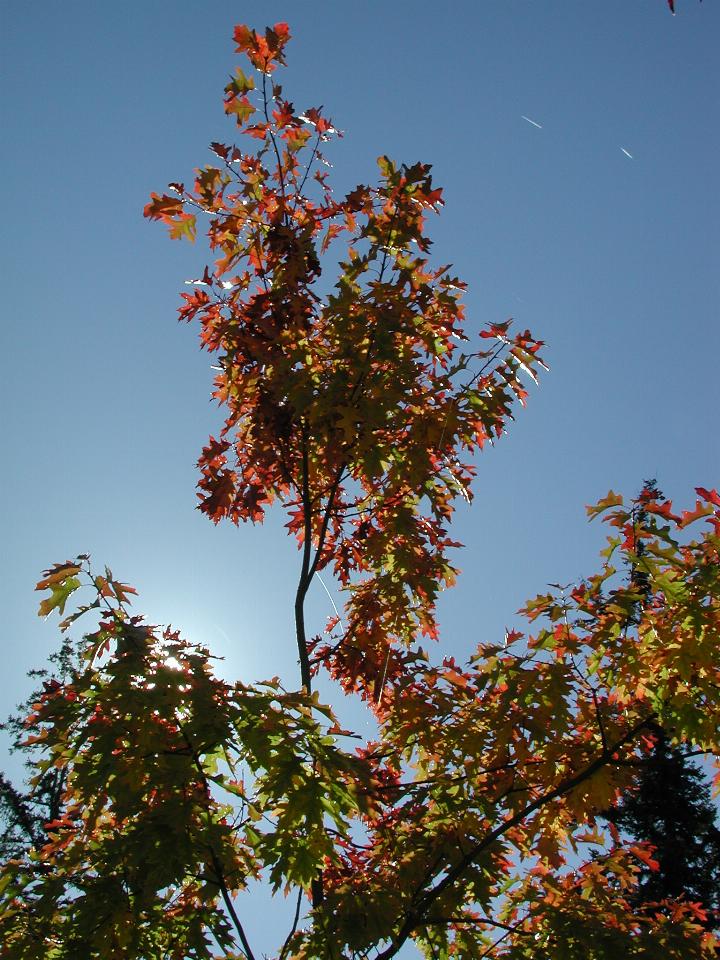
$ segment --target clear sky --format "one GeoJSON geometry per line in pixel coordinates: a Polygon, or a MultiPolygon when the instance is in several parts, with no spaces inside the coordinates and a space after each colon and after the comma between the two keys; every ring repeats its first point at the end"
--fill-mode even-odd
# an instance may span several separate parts
{"type": "MultiPolygon", "coordinates": [[[[5,713],[29,691],[24,677],[57,643],[55,624],[38,621],[33,586],[43,568],[85,551],[141,591],[139,606],[153,622],[170,622],[226,658],[221,670],[248,681],[278,674],[295,683],[292,600],[299,561],[278,517],[259,528],[214,527],[194,509],[195,459],[221,416],[208,401],[212,374],[194,333],[174,319],[180,289],[205,264],[205,250],[168,241],[165,229],[140,216],[148,195],[211,161],[210,140],[232,141],[235,128],[222,112],[222,89],[235,63],[231,26],[288,20],[294,37],[281,83],[298,108],[321,104],[347,136],[332,148],[338,190],[373,179],[377,155],[432,163],[447,206],[431,228],[438,263],[451,262],[468,285],[468,332],[511,316],[545,341],[549,371],[505,439],[479,459],[475,505],[459,511],[455,533],[468,547],[456,558],[464,577],[442,601],[443,653],[464,656],[482,639],[497,638],[523,601],[552,582],[567,582],[594,571],[603,529],[585,522],[584,506],[612,489],[632,496],[652,476],[666,494],[689,505],[694,487],[720,484],[718,429],[720,84],[720,3],[679,0],[674,18],[663,0],[456,0],[452,3],[408,2],[134,2],[6,3],[0,15],[3,150],[2,311],[2,663],[0,712],[5,713]]],[[[332,610],[318,585],[310,610],[318,629],[332,610]]]]}

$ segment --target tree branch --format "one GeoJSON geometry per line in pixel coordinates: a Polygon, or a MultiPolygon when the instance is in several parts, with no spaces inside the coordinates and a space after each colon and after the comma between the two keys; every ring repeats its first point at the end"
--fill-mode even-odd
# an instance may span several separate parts
{"type": "Polygon", "coordinates": [[[312,526],[311,505],[308,475],[309,471],[308,438],[307,424],[304,420],[301,427],[302,460],[301,491],[301,500],[303,511],[303,553],[301,571],[297,587],[294,607],[296,635],[301,675],[301,683],[310,695],[311,689],[311,674],[304,617],[304,602],[309,583],[308,574],[311,565],[312,537],[312,526]]]}
{"type": "Polygon", "coordinates": [[[423,915],[442,894],[450,886],[460,879],[467,869],[474,864],[483,852],[510,830],[517,826],[539,809],[570,792],[612,761],[613,754],[635,738],[646,725],[656,719],[654,712],[637,724],[579,773],[561,782],[558,786],[537,798],[489,833],[466,854],[432,887],[423,893],[421,888],[417,890],[413,899],[416,905],[408,910],[405,920],[390,946],[379,954],[377,960],[389,960],[396,955],[413,930],[423,924],[423,915]]]}

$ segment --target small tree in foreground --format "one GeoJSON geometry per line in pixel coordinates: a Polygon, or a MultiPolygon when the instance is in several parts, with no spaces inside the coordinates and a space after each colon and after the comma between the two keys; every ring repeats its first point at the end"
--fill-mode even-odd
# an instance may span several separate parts
{"type": "Polygon", "coordinates": [[[81,557],[46,570],[41,614],[59,611],[65,631],[80,617],[91,620],[70,676],[47,680],[28,717],[25,748],[35,753],[35,785],[57,770],[65,785],[57,815],[11,852],[0,873],[2,958],[257,958],[244,927],[245,889],[258,878],[296,899],[295,919],[278,943],[278,959],[393,957],[411,940],[427,957],[683,958],[715,956],[700,907],[682,899],[632,910],[640,871],[652,858],[641,844],[626,845],[600,814],[633,788],[659,723],[679,741],[710,752],[719,746],[720,495],[699,487],[695,508],[682,514],[648,486],[637,509],[612,493],[590,511],[612,527],[600,570],[571,589],[536,597],[523,610],[531,628],[479,646],[467,664],[432,662],[419,643],[437,636],[434,607],[438,591],[454,580],[447,529],[457,497],[472,498],[469,456],[499,435],[540,364],[538,340],[501,322],[482,331],[477,347],[463,350],[461,282],[429,261],[424,219],[443,202],[426,166],[380,161],[380,182],[334,198],[320,152],[337,130],[318,108],[297,113],[274,80],[290,34],[284,23],[260,34],[238,26],[234,38],[255,69],[253,77],[237,69],[226,89],[225,109],[255,149],[213,143],[217,163],[199,170],[192,189],[173,183],[173,195],[153,196],[145,214],[168,224],[172,237],[193,237],[201,213],[218,259],[183,296],[182,319],[199,321],[203,346],[217,356],[215,395],[228,414],[219,438],[211,438],[200,459],[200,509],[213,520],[261,520],[272,502],[285,506],[301,557],[294,612],[300,676],[297,691],[274,680],[250,685],[216,678],[208,650],[185,642],[175,630],[152,627],[129,608],[133,590],[81,557]],[[362,699],[377,721],[377,737],[369,743],[342,727],[311,687],[319,671],[362,699]],[[317,637],[305,627],[305,599],[316,572],[330,569],[347,595],[344,614],[317,637]],[[332,244],[345,244],[334,286],[324,282],[332,244]],[[66,616],[67,602],[82,589],[86,600],[66,616]]]}

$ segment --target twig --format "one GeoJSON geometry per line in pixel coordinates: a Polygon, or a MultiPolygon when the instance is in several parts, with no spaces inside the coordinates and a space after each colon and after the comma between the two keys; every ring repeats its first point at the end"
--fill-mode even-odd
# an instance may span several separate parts
{"type": "Polygon", "coordinates": [[[299,920],[302,894],[303,890],[299,887],[293,923],[290,931],[287,936],[280,953],[279,960],[284,960],[291,941],[296,931],[299,920]]]}

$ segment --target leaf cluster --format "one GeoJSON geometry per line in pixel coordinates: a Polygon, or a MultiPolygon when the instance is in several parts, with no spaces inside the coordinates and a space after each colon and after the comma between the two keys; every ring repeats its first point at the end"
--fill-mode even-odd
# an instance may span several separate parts
{"type": "Polygon", "coordinates": [[[511,335],[509,321],[490,325],[480,333],[476,349],[464,352],[462,283],[447,266],[432,266],[425,220],[442,207],[442,191],[434,186],[428,164],[399,165],[380,156],[378,184],[358,186],[340,200],[334,196],[323,168],[325,144],[340,133],[319,107],[297,112],[270,77],[290,36],[285,25],[276,25],[265,38],[241,28],[235,37],[259,73],[258,81],[238,70],[226,88],[225,107],[250,147],[213,143],[211,150],[222,163],[199,169],[192,189],[172,183],[175,195],[153,195],[145,216],[167,223],[172,236],[195,233],[195,218],[204,214],[210,246],[220,256],[184,296],[180,319],[199,323],[201,346],[216,355],[215,398],[227,412],[219,438],[211,437],[200,458],[199,508],[213,520],[261,521],[269,505],[279,500],[289,513],[288,529],[315,557],[304,559],[302,594],[314,572],[329,566],[347,593],[345,642],[315,652],[340,683],[373,698],[382,668],[391,678],[398,665],[391,649],[410,645],[417,633],[437,637],[434,607],[438,592],[454,582],[456,571],[448,559],[448,526],[457,498],[472,498],[472,454],[501,435],[517,402],[524,403],[527,393],[522,376],[535,380],[542,365],[539,343],[526,331],[511,335]],[[343,243],[333,288],[323,281],[332,252],[343,243]]]}

